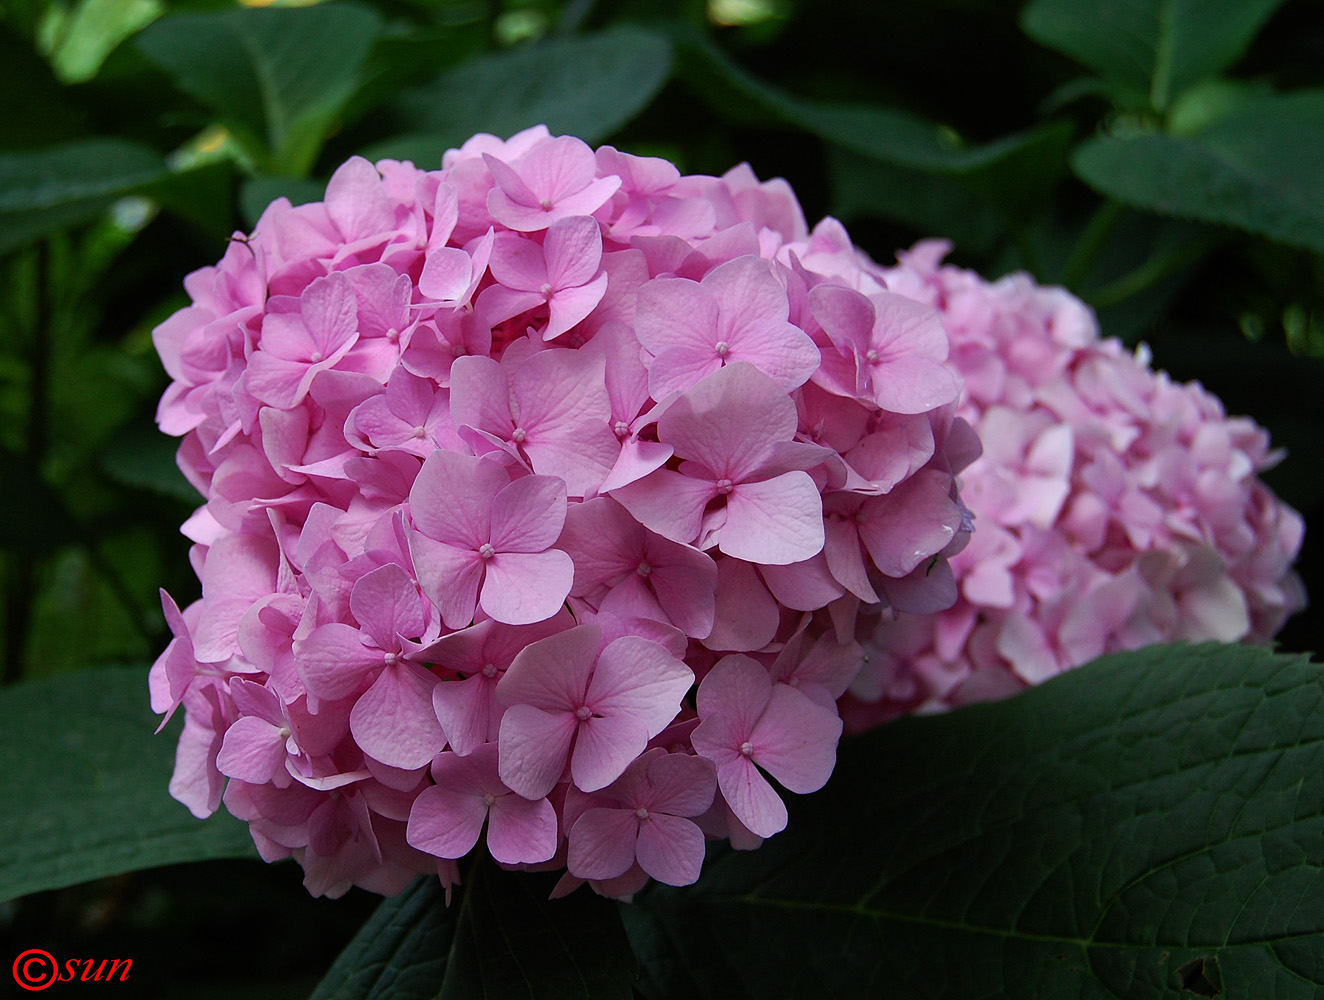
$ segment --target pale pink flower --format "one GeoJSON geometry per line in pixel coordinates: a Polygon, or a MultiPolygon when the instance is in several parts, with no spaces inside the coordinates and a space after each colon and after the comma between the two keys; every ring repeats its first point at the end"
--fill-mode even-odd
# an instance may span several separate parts
{"type": "Polygon", "coordinates": [[[603,636],[600,628],[585,624],[530,644],[517,656],[497,686],[497,698],[508,706],[500,724],[501,780],[526,798],[535,799],[546,795],[560,779],[568,762],[573,782],[584,791],[594,791],[612,783],[679,711],[681,698],[693,682],[692,670],[656,643],[637,636],[624,636],[598,648],[603,636]]]}
{"type": "Polygon", "coordinates": [[[529,799],[513,793],[498,777],[498,747],[494,742],[477,746],[467,757],[444,751],[433,760],[430,770],[435,784],[423,790],[415,799],[409,815],[408,840],[411,845],[438,857],[455,859],[465,856],[476,844],[486,823],[488,849],[494,859],[503,864],[539,863],[549,860],[557,850],[558,831],[555,807],[544,797],[529,799]]]}
{"type": "Polygon", "coordinates": [[[588,880],[613,879],[625,874],[635,864],[656,880],[679,887],[697,881],[704,856],[704,834],[691,818],[703,814],[712,803],[717,784],[713,764],[705,758],[653,748],[640,755],[615,782],[595,794],[570,828],[567,866],[571,875],[588,880]]]}
{"type": "Polygon", "coordinates": [[[416,529],[410,536],[410,547],[420,584],[450,629],[468,625],[478,607],[495,619],[509,624],[526,624],[552,617],[563,602],[573,579],[573,565],[566,553],[553,548],[564,524],[566,506],[565,483],[551,476],[527,476],[513,480],[498,462],[437,450],[426,460],[410,493],[410,514],[416,529]]]}
{"type": "Polygon", "coordinates": [[[843,726],[834,709],[821,705],[790,685],[774,682],[763,665],[743,654],[730,654],[713,667],[700,686],[697,700],[700,722],[691,737],[697,752],[715,763],[719,788],[737,818],[759,837],[769,837],[783,829],[788,821],[785,805],[762,773],[764,769],[789,791],[806,794],[824,786],[835,764],[836,746],[843,726]]]}

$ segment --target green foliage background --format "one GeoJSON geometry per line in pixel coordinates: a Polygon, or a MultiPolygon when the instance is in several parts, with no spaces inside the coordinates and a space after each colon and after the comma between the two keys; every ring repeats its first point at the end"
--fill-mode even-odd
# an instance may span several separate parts
{"type": "MultiPolygon", "coordinates": [[[[993,277],[1017,268],[1070,288],[1095,307],[1106,333],[1152,344],[1157,364],[1182,380],[1195,378],[1268,427],[1290,456],[1267,479],[1313,526],[1324,495],[1324,435],[1324,12],[1315,0],[846,0],[826,6],[803,0],[567,0],[357,0],[259,9],[221,0],[7,0],[0,12],[0,625],[6,691],[0,693],[5,804],[1,883],[0,938],[12,948],[135,956],[140,995],[307,996],[375,901],[307,901],[292,868],[230,861],[123,874],[168,862],[252,854],[241,829],[194,824],[164,793],[174,736],[134,742],[152,729],[142,672],[168,639],[155,590],[163,585],[184,605],[198,594],[179,527],[197,501],[151,417],[166,380],[151,346],[151,328],[184,303],[183,275],[219,258],[231,233],[246,230],[271,198],[319,199],[327,177],[351,153],[431,163],[476,130],[507,134],[531,124],[675,161],[686,172],[720,173],[739,162],[792,183],[811,221],[831,213],[880,261],[923,236],[951,238],[954,261],[993,277]],[[216,948],[243,937],[252,959],[217,971],[216,948]],[[137,824],[123,831],[114,822],[116,800],[137,824]]],[[[675,968],[705,967],[735,995],[770,996],[738,940],[705,957],[700,938],[662,946],[655,925],[665,917],[699,928],[717,912],[771,942],[798,925],[751,916],[749,881],[812,833],[797,834],[793,830],[754,856],[718,858],[701,892],[654,895],[624,922],[635,955],[654,959],[601,972],[616,983],[591,995],[688,996],[675,968]]],[[[1298,923],[1277,925],[1268,960],[1275,997],[1321,981],[1320,788],[1258,848],[1301,878],[1298,923]]],[[[486,870],[433,938],[460,957],[433,969],[420,996],[463,996],[481,973],[453,948],[505,913],[542,914],[515,898],[527,891],[486,870]]],[[[1034,978],[1020,995],[1196,995],[1222,973],[1176,948],[1158,973],[1091,960],[1087,980],[1034,978]]],[[[977,782],[979,767],[961,763],[982,726],[1015,726],[1023,708],[994,707],[883,733],[847,753],[899,755],[913,741],[956,740],[945,781],[977,782]]],[[[1102,746],[1117,738],[1125,673],[1104,666],[1035,693],[1044,712],[1071,713],[1094,700],[1117,711],[1099,722],[1102,746]]],[[[992,980],[919,981],[848,961],[836,990],[887,980],[904,995],[978,995],[992,980]]],[[[882,931],[891,902],[840,902],[817,896],[852,942],[882,931]]],[[[337,967],[358,993],[325,981],[318,996],[377,996],[362,938],[337,967]]],[[[940,958],[960,935],[892,937],[864,951],[940,958]]],[[[1288,624],[1283,647],[1304,652],[1324,646],[1309,611],[1288,624]]],[[[1173,651],[1144,663],[1181,674],[1212,699],[1217,685],[1173,651]]],[[[1269,747],[1293,781],[1306,766],[1290,747],[1319,745],[1306,730],[1269,747]]],[[[1300,568],[1309,592],[1322,594],[1320,541],[1309,530],[1300,568]]],[[[1236,792],[1253,817],[1273,813],[1260,784],[1236,792]]],[[[1248,664],[1211,653],[1221,669],[1275,672],[1267,655],[1248,664]]],[[[398,905],[436,916],[435,899],[421,888],[398,905]]],[[[1005,847],[1009,858],[1043,839],[1032,824],[1005,847]]],[[[583,902],[585,917],[622,936],[618,920],[583,902]]],[[[820,808],[861,830],[841,795],[820,808]]],[[[1300,665],[1295,705],[1319,686],[1300,665]]],[[[1174,789],[1175,802],[1197,794],[1208,773],[1174,789]]],[[[998,866],[988,857],[960,860],[976,877],[998,866]]],[[[1059,743],[1022,749],[1036,769],[1059,743]]],[[[1286,708],[1263,723],[1275,732],[1301,713],[1286,708]]],[[[1216,732],[1211,760],[1240,736],[1216,732]]],[[[403,926],[394,908],[374,918],[382,928],[403,926]]],[[[1013,975],[1004,946],[990,975],[1013,975]]],[[[918,783],[915,803],[931,802],[936,785],[918,783]]],[[[1005,943],[1005,913],[984,929],[1005,943]]],[[[1213,897],[1237,899],[1231,882],[1213,897]]]]}

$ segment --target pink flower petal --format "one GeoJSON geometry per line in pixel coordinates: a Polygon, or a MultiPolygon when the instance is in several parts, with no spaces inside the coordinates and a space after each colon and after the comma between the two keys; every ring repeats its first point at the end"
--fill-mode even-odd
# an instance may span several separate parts
{"type": "Polygon", "coordinates": [[[556,852],[558,844],[558,828],[556,810],[545,797],[530,801],[514,794],[498,796],[489,811],[487,845],[494,860],[501,864],[536,864],[550,860],[556,852]]]}
{"type": "Polygon", "coordinates": [[[537,553],[501,552],[486,563],[486,573],[478,603],[486,613],[499,622],[514,625],[531,624],[551,618],[560,610],[572,586],[574,569],[572,559],[561,550],[551,549],[537,553]]]}
{"type": "Polygon", "coordinates": [[[476,846],[489,810],[481,797],[463,794],[438,786],[423,789],[411,808],[407,831],[408,843],[419,850],[443,858],[461,858],[476,846]]]}
{"type": "Polygon", "coordinates": [[[569,757],[571,743],[578,727],[576,717],[570,712],[549,713],[528,704],[516,704],[508,708],[501,721],[499,739],[501,780],[516,793],[527,799],[535,800],[545,797],[560,779],[569,757]]]}
{"type": "Polygon", "coordinates": [[[593,808],[581,815],[570,831],[567,864],[570,874],[583,879],[610,879],[621,875],[629,870],[635,859],[635,845],[640,823],[632,811],[606,808],[593,808]]]}
{"type": "Polygon", "coordinates": [[[640,867],[658,881],[675,886],[689,885],[698,880],[705,854],[705,839],[699,827],[690,820],[671,815],[653,813],[639,824],[639,832],[635,849],[640,867]]]}

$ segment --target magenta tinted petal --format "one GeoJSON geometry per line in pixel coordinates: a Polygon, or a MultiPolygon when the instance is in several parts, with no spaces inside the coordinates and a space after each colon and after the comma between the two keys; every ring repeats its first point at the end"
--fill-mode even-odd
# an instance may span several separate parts
{"type": "Polygon", "coordinates": [[[341,623],[329,623],[314,630],[297,648],[296,665],[309,693],[320,699],[338,700],[356,691],[369,671],[383,665],[383,651],[363,645],[360,630],[341,623]]]}
{"type": "Polygon", "coordinates": [[[476,845],[489,809],[481,797],[457,793],[438,785],[422,790],[411,809],[406,836],[409,844],[424,852],[443,858],[461,858],[476,845]]]}
{"type": "Polygon", "coordinates": [[[701,528],[703,512],[708,502],[719,494],[712,480],[691,478],[669,469],[659,469],[647,476],[612,491],[612,497],[625,506],[640,523],[673,541],[688,544],[697,541],[701,528]]]}
{"type": "Polygon", "coordinates": [[[549,476],[527,476],[509,483],[491,500],[491,532],[489,540],[496,551],[503,553],[539,553],[552,546],[560,535],[566,516],[566,485],[561,479],[549,476]]]}
{"type": "Polygon", "coordinates": [[[658,881],[675,886],[689,885],[698,880],[705,854],[705,839],[699,827],[690,820],[654,812],[640,822],[636,848],[636,853],[640,867],[658,881]]]}
{"type": "Polygon", "coordinates": [[[649,737],[656,732],[650,732],[646,721],[628,714],[605,716],[593,716],[580,722],[571,763],[572,779],[577,787],[584,791],[596,791],[615,781],[645,748],[649,737]]]}
{"type": "Polygon", "coordinates": [[[547,274],[555,288],[562,289],[584,285],[594,278],[599,269],[602,256],[601,228],[597,220],[587,216],[572,216],[557,221],[548,228],[543,244],[547,274]]]}
{"type": "Polygon", "coordinates": [[[441,681],[432,690],[433,707],[450,747],[460,756],[468,755],[477,747],[497,737],[496,728],[493,724],[495,680],[477,673],[463,680],[441,681]]]}
{"type": "Polygon", "coordinates": [[[499,737],[501,779],[513,791],[528,799],[538,799],[547,795],[560,779],[569,757],[571,742],[578,727],[576,717],[570,712],[547,713],[528,704],[517,704],[508,708],[501,721],[499,737]]]}
{"type": "Polygon", "coordinates": [[[837,744],[843,724],[834,711],[814,702],[802,693],[785,684],[775,684],[767,707],[750,736],[754,760],[790,791],[801,793],[816,791],[826,783],[835,765],[837,744]]]}
{"type": "Polygon", "coordinates": [[[722,658],[708,673],[698,689],[696,703],[700,717],[705,718],[710,714],[721,713],[732,720],[737,730],[747,737],[771,699],[773,684],[766,668],[751,657],[740,654],[732,654],[722,658]]]}
{"type": "Polygon", "coordinates": [[[673,446],[680,457],[698,462],[718,474],[739,482],[756,470],[766,457],[773,442],[789,440],[794,436],[798,421],[795,406],[784,390],[764,374],[748,364],[730,364],[709,376],[689,390],[664,412],[658,423],[658,439],[673,446]]]}
{"type": "Polygon", "coordinates": [[[711,806],[716,790],[716,771],[712,762],[703,757],[681,753],[670,753],[657,756],[648,762],[646,774],[649,786],[647,806],[650,810],[678,816],[692,817],[701,815],[711,806]]]}
{"type": "Polygon", "coordinates": [[[571,874],[583,879],[610,879],[624,874],[634,862],[639,820],[631,810],[596,808],[589,810],[579,817],[570,831],[567,865],[571,874]]]}
{"type": "Polygon", "coordinates": [[[747,757],[739,756],[729,763],[718,767],[718,784],[723,796],[737,818],[755,835],[765,838],[772,836],[785,828],[788,817],[785,804],[767,780],[747,757]]]}
{"type": "Polygon", "coordinates": [[[485,563],[475,551],[435,541],[421,533],[411,532],[409,536],[410,551],[420,585],[424,592],[440,612],[448,628],[463,628],[471,622],[477,605],[479,586],[483,579],[485,563]]]}
{"type": "Polygon", "coordinates": [[[602,634],[596,626],[583,625],[566,630],[531,643],[518,653],[498,683],[497,698],[508,706],[523,703],[551,711],[573,712],[583,704],[602,634]]]}
{"type": "Polygon", "coordinates": [[[419,530],[434,540],[475,550],[489,539],[492,501],[510,479],[503,468],[494,461],[438,450],[427,458],[410,491],[410,516],[419,530]]]}
{"type": "Polygon", "coordinates": [[[574,570],[571,558],[560,550],[550,549],[544,552],[532,553],[507,552],[498,554],[486,563],[486,575],[478,603],[486,613],[499,622],[516,625],[536,623],[552,617],[560,610],[571,588],[574,570]]]}
{"type": "Polygon", "coordinates": [[[823,550],[824,536],[821,497],[812,479],[805,472],[790,472],[770,480],[742,483],[736,486],[727,501],[727,519],[718,536],[718,545],[723,553],[758,564],[785,565],[806,560],[823,550]]]}
{"type": "Polygon", "coordinates": [[[283,767],[286,757],[286,736],[275,726],[260,718],[245,716],[235,721],[226,731],[221,749],[216,759],[217,769],[224,775],[255,784],[266,784],[283,767]]]}
{"type": "Polygon", "coordinates": [[[356,582],[351,593],[350,608],[362,627],[382,649],[399,650],[399,636],[417,638],[425,630],[425,617],[418,591],[410,578],[398,564],[390,563],[366,574],[356,582]]]}
{"type": "Polygon", "coordinates": [[[674,718],[680,707],[680,701],[693,682],[693,671],[655,642],[636,636],[625,636],[612,641],[601,653],[588,687],[587,702],[593,712],[604,715],[629,715],[643,723],[650,737],[661,731],[674,718]]]}
{"type": "Polygon", "coordinates": [[[715,595],[713,629],[703,640],[709,649],[747,652],[761,649],[773,641],[780,619],[780,610],[752,564],[728,556],[717,560],[718,582],[715,595]]]}
{"type": "Polygon", "coordinates": [[[528,800],[513,794],[498,796],[490,809],[487,845],[493,859],[502,864],[534,864],[548,861],[555,854],[558,844],[558,827],[555,809],[546,798],[528,800]]]}
{"type": "Polygon", "coordinates": [[[445,745],[445,738],[432,706],[432,688],[437,679],[421,667],[403,661],[384,670],[374,683],[356,702],[350,716],[350,729],[362,750],[379,761],[395,767],[412,769],[424,766],[445,745]]]}

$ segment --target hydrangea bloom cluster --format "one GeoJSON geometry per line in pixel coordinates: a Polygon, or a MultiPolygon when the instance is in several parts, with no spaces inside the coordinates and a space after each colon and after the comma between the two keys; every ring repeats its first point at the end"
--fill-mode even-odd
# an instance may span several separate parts
{"type": "Polygon", "coordinates": [[[1178,384],[1151,368],[1144,348],[1131,354],[1116,339],[1101,339],[1092,312],[1069,293],[1015,275],[991,283],[970,272],[941,264],[949,246],[930,240],[903,254],[885,276],[889,289],[940,309],[951,339],[951,366],[965,381],[960,413],[980,433],[984,454],[962,474],[962,495],[976,519],[970,545],[952,560],[961,596],[952,608],[931,616],[887,616],[863,634],[870,662],[852,687],[849,724],[860,728],[901,712],[934,709],[1008,694],[1106,653],[1172,640],[1266,642],[1305,599],[1291,567],[1301,542],[1304,524],[1256,476],[1276,460],[1265,432],[1248,419],[1227,417],[1220,401],[1197,384],[1178,384]]]}
{"type": "Polygon", "coordinates": [[[181,438],[179,464],[207,501],[184,526],[204,596],[183,610],[163,599],[174,638],[150,674],[154,710],[187,713],[171,791],[201,817],[221,806],[247,821],[264,858],[297,857],[311,892],[335,896],[354,884],[391,894],[421,871],[454,883],[460,857],[484,849],[501,865],[565,868],[561,892],[587,882],[604,894],[627,897],[651,877],[677,886],[697,879],[708,838],[752,848],[788,821],[780,790],[813,792],[829,778],[842,725],[836,706],[863,663],[859,619],[879,607],[926,614],[957,597],[948,561],[969,535],[954,475],[979,452],[973,433],[955,414],[958,387],[938,309],[893,292],[832,219],[809,231],[790,187],[738,167],[722,177],[682,176],[673,165],[533,129],[506,140],[479,134],[429,172],[404,162],[349,160],[314,205],[271,204],[250,236],[236,236],[222,260],[185,280],[192,302],[154,331],[171,383],[157,413],[162,429],[181,438]]]}

